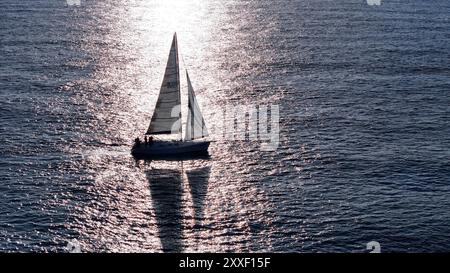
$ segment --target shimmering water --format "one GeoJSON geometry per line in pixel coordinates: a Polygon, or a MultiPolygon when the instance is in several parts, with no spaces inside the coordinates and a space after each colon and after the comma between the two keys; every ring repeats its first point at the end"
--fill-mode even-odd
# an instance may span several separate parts
{"type": "Polygon", "coordinates": [[[382,0],[382,6],[368,6],[364,0],[245,1],[127,0],[81,1],[81,6],[68,6],[64,0],[2,0],[0,21],[0,251],[65,251],[69,241],[77,239],[83,251],[121,251],[154,252],[166,251],[309,252],[364,252],[368,241],[378,241],[383,251],[450,251],[450,42],[450,4],[447,0],[425,1],[382,0]],[[262,152],[257,142],[219,140],[210,146],[210,159],[179,161],[135,161],[129,154],[131,140],[147,128],[159,89],[173,31],[178,33],[180,49],[206,116],[229,104],[278,104],[280,108],[280,147],[274,152],[262,152]]]}

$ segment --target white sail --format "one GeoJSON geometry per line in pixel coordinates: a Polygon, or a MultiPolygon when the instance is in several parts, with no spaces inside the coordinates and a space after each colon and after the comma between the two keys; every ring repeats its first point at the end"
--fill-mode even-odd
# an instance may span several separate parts
{"type": "Polygon", "coordinates": [[[185,140],[192,140],[207,137],[208,133],[205,122],[196,99],[194,91],[187,71],[186,70],[188,89],[188,113],[185,134],[185,140]]]}
{"type": "Polygon", "coordinates": [[[159,95],[153,115],[148,129],[146,134],[167,134],[178,133],[182,131],[181,122],[181,110],[178,115],[173,116],[172,112],[178,113],[173,110],[178,108],[174,108],[181,105],[179,71],[178,50],[176,34],[174,34],[172,43],[163,80],[159,95]]]}

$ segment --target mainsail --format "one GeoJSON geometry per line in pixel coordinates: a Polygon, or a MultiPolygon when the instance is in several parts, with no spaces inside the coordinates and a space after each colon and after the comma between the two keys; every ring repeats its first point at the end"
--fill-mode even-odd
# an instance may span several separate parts
{"type": "Polygon", "coordinates": [[[151,135],[181,133],[182,128],[181,125],[181,114],[180,107],[181,103],[180,90],[178,50],[176,33],[174,35],[172,43],[163,80],[159,95],[153,115],[148,129],[146,134],[151,135]]]}
{"type": "Polygon", "coordinates": [[[198,104],[195,95],[187,70],[186,72],[188,88],[188,113],[185,134],[185,140],[192,140],[200,138],[207,137],[208,133],[203,116],[202,115],[198,104]]]}

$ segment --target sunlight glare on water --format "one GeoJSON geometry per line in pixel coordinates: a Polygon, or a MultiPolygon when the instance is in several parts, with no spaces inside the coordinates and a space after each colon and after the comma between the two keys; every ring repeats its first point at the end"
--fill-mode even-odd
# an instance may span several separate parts
{"type": "Polygon", "coordinates": [[[369,241],[380,241],[383,251],[448,251],[450,242],[449,129],[449,87],[449,43],[442,38],[448,36],[448,1],[383,1],[383,5],[374,7],[357,0],[333,1],[324,0],[272,1],[219,0],[205,1],[169,0],[159,1],[129,0],[81,1],[81,6],[68,6],[65,1],[36,0],[21,1],[5,0],[0,3],[4,15],[0,21],[0,143],[0,169],[2,176],[0,187],[0,251],[67,251],[68,242],[74,239],[81,243],[81,251],[188,252],[267,252],[364,252],[369,241]],[[228,105],[278,105],[280,109],[280,145],[276,151],[262,151],[259,142],[234,141],[220,138],[209,147],[210,157],[197,160],[173,161],[136,161],[130,154],[132,140],[146,131],[156,102],[174,31],[178,37],[182,75],[187,68],[208,127],[223,126],[217,113],[228,105]]]}

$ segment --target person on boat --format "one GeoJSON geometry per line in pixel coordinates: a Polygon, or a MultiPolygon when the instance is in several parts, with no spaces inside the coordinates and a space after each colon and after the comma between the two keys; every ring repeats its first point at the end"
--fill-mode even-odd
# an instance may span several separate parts
{"type": "Polygon", "coordinates": [[[144,139],[145,139],[145,146],[149,145],[148,144],[148,140],[146,135],[144,139]]]}
{"type": "Polygon", "coordinates": [[[135,140],[135,146],[138,147],[140,146],[141,142],[138,136],[135,140]]]}
{"type": "Polygon", "coordinates": [[[153,138],[151,135],[148,140],[148,144],[151,145],[153,144],[153,138]]]}

